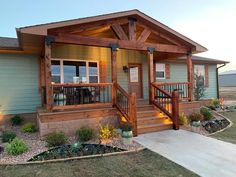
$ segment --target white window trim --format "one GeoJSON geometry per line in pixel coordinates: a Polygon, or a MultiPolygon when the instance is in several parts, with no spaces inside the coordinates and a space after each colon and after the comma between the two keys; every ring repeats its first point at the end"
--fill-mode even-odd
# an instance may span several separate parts
{"type": "Polygon", "coordinates": [[[164,79],[162,80],[166,79],[166,69],[165,71],[166,64],[164,63],[156,63],[155,66],[155,72],[157,72],[157,64],[158,65],[164,65],[164,70],[158,70],[159,71],[163,71],[164,73],[164,77],[156,77],[156,79],[164,79]]]}
{"type": "Polygon", "coordinates": [[[98,76],[98,83],[100,83],[100,72],[99,61],[95,60],[85,60],[73,59],[55,58],[51,58],[51,60],[56,61],[60,61],[60,83],[63,84],[64,82],[64,74],[63,65],[63,61],[71,61],[86,62],[86,79],[88,82],[89,83],[90,83],[89,78],[89,76],[98,76]],[[97,74],[98,75],[89,75],[89,62],[97,63],[97,69],[98,67],[97,74]]]}

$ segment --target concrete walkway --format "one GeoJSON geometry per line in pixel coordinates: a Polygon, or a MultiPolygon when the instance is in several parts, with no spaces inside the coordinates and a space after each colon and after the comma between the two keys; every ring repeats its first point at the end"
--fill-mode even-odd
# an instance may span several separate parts
{"type": "Polygon", "coordinates": [[[173,130],[164,131],[146,134],[140,135],[134,138],[136,141],[152,151],[156,152],[170,160],[192,171],[201,176],[206,177],[232,177],[236,176],[236,145],[228,143],[194,133],[187,131],[181,130],[177,131],[173,130]]]}

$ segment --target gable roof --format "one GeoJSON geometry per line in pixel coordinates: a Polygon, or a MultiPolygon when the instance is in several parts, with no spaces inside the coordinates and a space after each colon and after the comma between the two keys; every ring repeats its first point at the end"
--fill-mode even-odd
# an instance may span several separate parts
{"type": "Polygon", "coordinates": [[[51,29],[69,26],[95,22],[100,21],[112,19],[117,19],[127,17],[134,17],[139,19],[144,20],[154,27],[157,27],[163,30],[167,33],[171,34],[191,45],[195,46],[196,48],[196,52],[203,52],[207,51],[207,49],[201,45],[192,40],[185,36],[179,33],[165,25],[156,20],[149,16],[143,13],[138,10],[128,10],[130,11],[126,11],[107,14],[83,18],[74,19],[70,20],[55,22],[30,26],[22,27],[17,29],[17,33],[22,33],[40,35],[46,36],[49,29],[51,29]]]}

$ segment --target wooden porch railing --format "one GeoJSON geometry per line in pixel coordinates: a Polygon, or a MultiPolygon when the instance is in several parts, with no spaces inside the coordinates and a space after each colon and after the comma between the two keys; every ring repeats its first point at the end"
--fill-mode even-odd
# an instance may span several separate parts
{"type": "Polygon", "coordinates": [[[54,98],[53,110],[62,109],[67,109],[75,108],[88,107],[92,106],[94,107],[99,106],[112,105],[112,90],[113,84],[111,83],[91,83],[87,84],[54,84],[52,85],[53,91],[53,100],[54,98]]]}
{"type": "Polygon", "coordinates": [[[168,116],[172,119],[173,123],[173,128],[177,130],[178,128],[179,130],[179,92],[177,91],[172,91],[172,93],[171,94],[165,90],[160,86],[154,83],[151,84],[151,85],[153,92],[152,103],[162,111],[168,116]]]}
{"type": "Polygon", "coordinates": [[[179,95],[179,99],[182,100],[189,100],[191,99],[190,94],[192,93],[189,93],[189,88],[190,82],[160,82],[156,83],[155,84],[160,88],[161,88],[166,91],[170,94],[174,91],[178,91],[179,95]]]}
{"type": "Polygon", "coordinates": [[[116,90],[116,101],[115,105],[118,111],[125,117],[128,122],[132,125],[133,129],[134,136],[137,136],[137,124],[136,107],[136,95],[135,93],[129,94],[118,84],[115,84],[114,86],[116,90]]]}

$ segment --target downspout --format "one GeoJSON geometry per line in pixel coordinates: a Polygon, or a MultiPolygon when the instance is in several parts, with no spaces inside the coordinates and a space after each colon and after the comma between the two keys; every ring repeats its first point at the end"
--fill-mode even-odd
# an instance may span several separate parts
{"type": "Polygon", "coordinates": [[[224,63],[224,64],[216,68],[216,75],[217,89],[217,97],[219,100],[220,95],[219,97],[219,83],[218,70],[226,65],[226,63],[224,63]]]}

